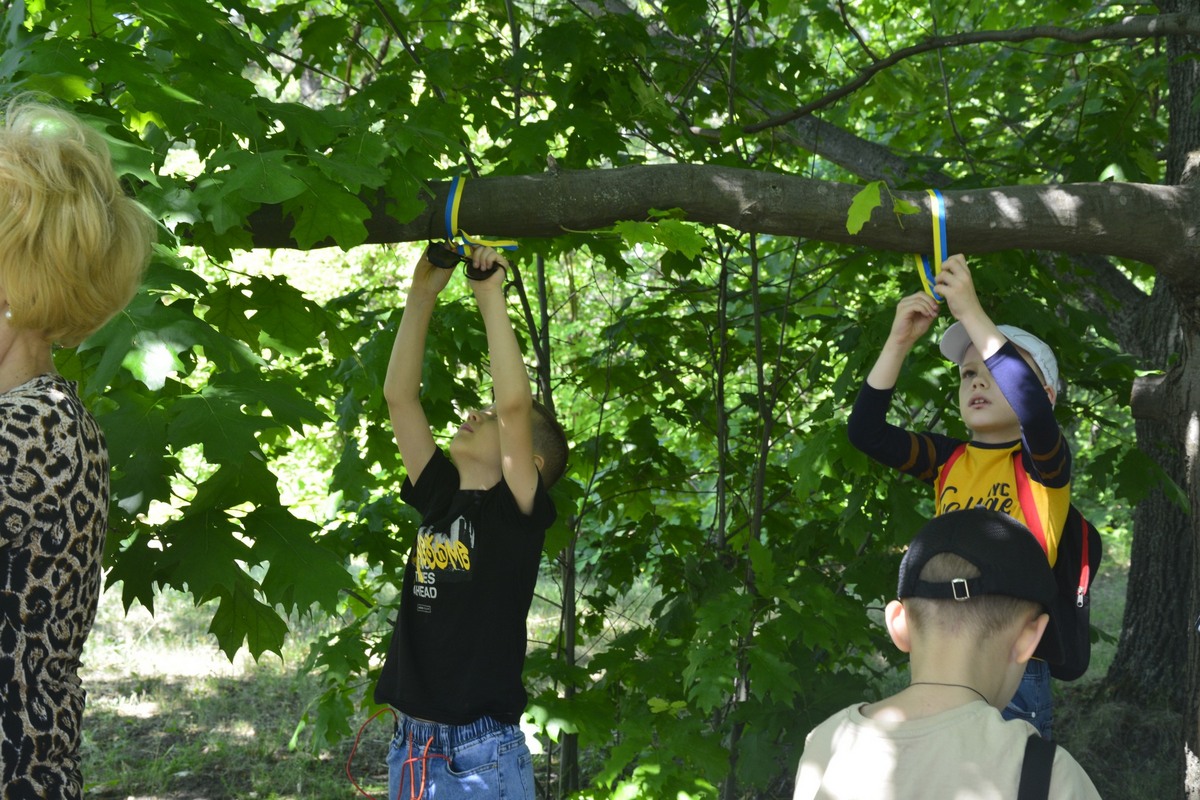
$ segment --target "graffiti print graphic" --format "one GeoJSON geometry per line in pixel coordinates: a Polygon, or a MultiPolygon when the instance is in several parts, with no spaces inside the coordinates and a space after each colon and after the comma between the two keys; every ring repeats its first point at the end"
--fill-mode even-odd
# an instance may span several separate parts
{"type": "MultiPolygon", "coordinates": [[[[436,600],[439,585],[468,581],[471,577],[471,560],[475,542],[475,532],[470,522],[460,516],[451,524],[448,532],[439,532],[423,525],[419,530],[414,547],[415,580],[413,587],[413,596],[424,601],[436,600]]],[[[418,610],[427,613],[432,609],[425,603],[418,602],[418,610]]]]}

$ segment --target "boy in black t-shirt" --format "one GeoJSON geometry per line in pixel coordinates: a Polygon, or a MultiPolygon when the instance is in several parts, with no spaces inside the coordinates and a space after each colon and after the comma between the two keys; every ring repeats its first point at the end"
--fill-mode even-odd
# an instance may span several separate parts
{"type": "Polygon", "coordinates": [[[374,699],[399,711],[397,730],[389,754],[389,800],[396,800],[405,787],[413,798],[425,793],[447,798],[535,797],[531,757],[518,724],[527,699],[521,680],[527,637],[525,624],[537,577],[545,531],[557,516],[547,490],[564,471],[567,448],[564,432],[547,410],[534,402],[522,354],[508,316],[503,289],[506,260],[492,247],[475,247],[469,265],[485,275],[470,281],[487,334],[495,403],[490,407],[469,411],[445,454],[435,444],[419,395],[426,334],[438,296],[454,272],[437,267],[423,254],[416,266],[388,368],[384,391],[400,455],[408,474],[400,496],[422,514],[422,522],[406,568],[399,615],[374,699]]]}

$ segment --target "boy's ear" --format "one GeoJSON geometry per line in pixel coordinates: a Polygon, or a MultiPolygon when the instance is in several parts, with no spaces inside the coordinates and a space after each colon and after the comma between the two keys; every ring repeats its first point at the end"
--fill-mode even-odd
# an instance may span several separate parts
{"type": "Polygon", "coordinates": [[[544,459],[542,455],[534,453],[533,458],[535,466],[540,474],[544,466],[544,459]]]}
{"type": "Polygon", "coordinates": [[[1048,624],[1049,618],[1047,613],[1042,613],[1022,625],[1014,642],[1011,655],[1015,663],[1024,665],[1031,659],[1043,635],[1048,624]]]}
{"type": "Polygon", "coordinates": [[[1050,402],[1052,406],[1056,405],[1057,396],[1057,392],[1056,388],[1048,384],[1045,384],[1044,387],[1050,402]]]}
{"type": "Polygon", "coordinates": [[[885,608],[885,623],[890,636],[893,642],[900,651],[907,653],[911,652],[911,636],[907,616],[907,612],[902,602],[898,600],[891,600],[885,608]]]}

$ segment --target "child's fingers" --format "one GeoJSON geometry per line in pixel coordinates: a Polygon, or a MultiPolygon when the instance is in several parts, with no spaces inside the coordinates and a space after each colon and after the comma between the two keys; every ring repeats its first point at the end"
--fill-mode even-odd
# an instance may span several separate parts
{"type": "Polygon", "coordinates": [[[964,254],[959,253],[950,256],[942,262],[942,269],[944,270],[949,266],[953,271],[962,270],[967,270],[969,272],[964,254]]]}
{"type": "Polygon", "coordinates": [[[910,346],[928,331],[939,312],[938,303],[924,291],[904,297],[898,304],[895,317],[889,337],[894,342],[910,346]]]}
{"type": "Polygon", "coordinates": [[[943,287],[953,289],[962,286],[970,285],[972,281],[970,270],[964,257],[960,254],[956,254],[945,260],[935,280],[935,285],[939,289],[943,287]]]}
{"type": "Polygon", "coordinates": [[[904,297],[898,305],[898,312],[904,315],[915,312],[928,317],[936,317],[938,313],[938,303],[929,295],[923,291],[904,297]]]}
{"type": "Polygon", "coordinates": [[[478,246],[472,249],[471,258],[471,263],[468,267],[467,275],[475,282],[476,287],[483,286],[502,285],[506,277],[508,262],[494,247],[478,246]]]}
{"type": "Polygon", "coordinates": [[[471,257],[475,267],[480,270],[486,272],[490,272],[498,266],[504,268],[508,268],[508,262],[500,252],[490,247],[483,246],[473,248],[471,257]]]}

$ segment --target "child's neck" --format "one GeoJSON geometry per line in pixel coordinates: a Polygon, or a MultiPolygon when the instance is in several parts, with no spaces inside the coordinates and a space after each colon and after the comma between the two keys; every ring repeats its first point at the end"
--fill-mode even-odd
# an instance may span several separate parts
{"type": "Polygon", "coordinates": [[[463,464],[456,464],[460,479],[459,488],[463,490],[487,490],[497,485],[504,476],[499,466],[482,465],[465,459],[463,464]]]}
{"type": "Polygon", "coordinates": [[[901,721],[928,718],[981,700],[996,708],[986,682],[966,676],[942,675],[936,678],[930,677],[923,679],[914,678],[906,688],[878,702],[863,707],[862,712],[866,717],[882,721],[901,721]]]}
{"type": "Polygon", "coordinates": [[[961,642],[928,643],[913,652],[910,664],[911,678],[908,687],[877,703],[864,707],[863,714],[871,718],[885,720],[909,720],[930,717],[982,699],[995,708],[1002,708],[1009,698],[1000,703],[998,698],[1004,693],[1005,677],[1003,648],[994,642],[977,642],[968,647],[961,642]]]}
{"type": "Polygon", "coordinates": [[[990,445],[1000,445],[1009,444],[1021,440],[1021,429],[1019,423],[1012,426],[1013,427],[985,430],[971,430],[971,442],[990,445]]]}

